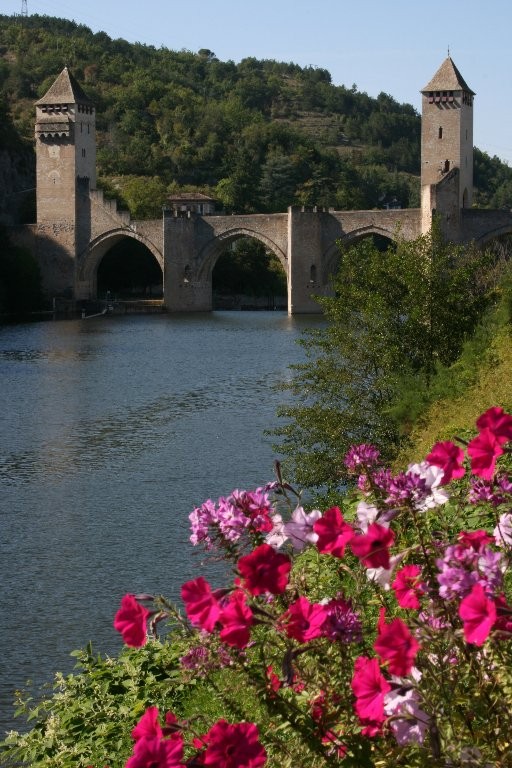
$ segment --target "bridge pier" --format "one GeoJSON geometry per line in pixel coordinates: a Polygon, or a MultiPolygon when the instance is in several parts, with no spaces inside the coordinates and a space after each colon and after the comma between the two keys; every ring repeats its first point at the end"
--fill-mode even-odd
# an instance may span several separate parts
{"type": "Polygon", "coordinates": [[[172,212],[164,211],[163,226],[164,256],[165,260],[164,273],[164,304],[169,312],[212,311],[212,293],[211,272],[201,272],[201,264],[198,257],[200,248],[201,236],[200,230],[204,229],[205,220],[201,217],[195,217],[173,216],[172,212]]]}
{"type": "Polygon", "coordinates": [[[288,287],[288,315],[320,313],[319,304],[313,299],[313,295],[324,295],[325,287],[322,283],[323,268],[322,225],[322,214],[313,209],[307,209],[296,206],[291,206],[288,211],[288,258],[289,264],[288,287]]]}

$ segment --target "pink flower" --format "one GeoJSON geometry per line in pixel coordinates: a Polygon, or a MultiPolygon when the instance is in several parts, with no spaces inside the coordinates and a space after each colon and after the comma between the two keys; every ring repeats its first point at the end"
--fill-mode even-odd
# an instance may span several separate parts
{"type": "Polygon", "coordinates": [[[259,740],[259,731],[254,723],[244,722],[232,725],[221,718],[202,739],[207,746],[205,752],[201,755],[202,763],[206,766],[215,766],[215,768],[259,768],[266,763],[266,752],[259,740]]]}
{"type": "Polygon", "coordinates": [[[305,597],[301,596],[296,600],[280,618],[279,623],[289,637],[293,638],[301,642],[307,642],[324,634],[324,625],[328,617],[327,609],[324,605],[311,603],[305,597]]]}
{"type": "Polygon", "coordinates": [[[146,624],[151,612],[139,603],[132,594],[127,594],[122,599],[120,608],[116,614],[113,625],[116,630],[121,633],[125,644],[132,647],[142,647],[147,641],[146,624]]]}
{"type": "Polygon", "coordinates": [[[131,732],[132,738],[137,741],[142,738],[155,738],[160,739],[163,735],[162,729],[158,720],[159,716],[159,710],[155,705],[147,708],[145,712],[131,732]]]}
{"type": "Polygon", "coordinates": [[[420,580],[421,568],[416,565],[407,565],[397,572],[392,587],[400,607],[416,609],[420,608],[420,603],[418,595],[424,591],[424,585],[420,580]]]}
{"type": "Polygon", "coordinates": [[[392,688],[381,673],[378,660],[361,656],[356,659],[354,667],[354,673],[351,683],[352,690],[356,698],[355,709],[358,716],[365,725],[371,723],[378,727],[385,721],[384,707],[384,697],[392,688]]]}
{"type": "Polygon", "coordinates": [[[183,743],[181,737],[173,739],[161,739],[156,737],[150,738],[145,737],[137,740],[133,749],[133,754],[125,764],[125,768],[182,768],[183,764],[183,743]]]}
{"type": "Polygon", "coordinates": [[[284,592],[288,583],[288,579],[291,568],[291,561],[288,555],[275,552],[271,546],[265,543],[261,545],[248,555],[241,557],[238,561],[238,568],[243,580],[242,584],[253,596],[266,593],[279,594],[284,592]]]}
{"type": "Polygon", "coordinates": [[[485,642],[497,618],[497,612],[495,602],[487,597],[481,584],[478,583],[473,586],[471,591],[461,602],[459,606],[459,615],[463,621],[464,625],[464,635],[467,642],[480,646],[485,642]]]}
{"type": "Polygon", "coordinates": [[[246,647],[250,639],[250,628],[253,622],[253,614],[246,602],[246,595],[240,590],[235,590],[230,596],[228,603],[222,607],[219,618],[222,628],[220,634],[221,640],[229,645],[242,649],[246,647]]]}
{"type": "Polygon", "coordinates": [[[481,431],[488,429],[494,434],[498,441],[502,444],[512,440],[512,415],[505,413],[501,407],[492,407],[480,416],[476,422],[477,428],[481,431]]]}
{"type": "Polygon", "coordinates": [[[213,632],[220,613],[220,606],[214,594],[211,590],[210,584],[201,576],[194,580],[189,581],[183,584],[181,588],[181,596],[185,605],[185,609],[188,617],[193,625],[198,626],[208,632],[213,632]]]}
{"type": "Polygon", "coordinates": [[[471,458],[471,469],[472,473],[481,477],[486,480],[491,480],[494,475],[496,459],[504,452],[500,441],[490,429],[486,428],[481,430],[480,434],[469,443],[467,450],[468,454],[471,458]]]}
{"type": "Polygon", "coordinates": [[[413,666],[415,658],[420,646],[409,630],[405,623],[399,618],[393,619],[390,624],[385,624],[385,609],[382,607],[378,624],[378,635],[373,647],[383,661],[387,661],[390,674],[401,676],[408,676],[413,666]]]}
{"type": "Polygon", "coordinates": [[[465,471],[462,465],[464,458],[464,454],[463,450],[450,441],[437,442],[433,447],[431,452],[426,458],[427,462],[442,469],[444,474],[441,484],[444,485],[450,482],[452,478],[458,479],[464,475],[465,471]]]}
{"type": "Polygon", "coordinates": [[[392,531],[385,527],[377,523],[373,523],[369,526],[366,534],[354,536],[350,541],[350,546],[353,552],[363,563],[367,567],[388,569],[390,565],[389,547],[394,542],[394,535],[392,531]]]}
{"type": "Polygon", "coordinates": [[[346,545],[354,535],[354,531],[350,525],[344,521],[343,515],[338,507],[332,507],[324,512],[323,516],[313,524],[313,531],[318,535],[318,539],[316,543],[319,552],[330,554],[341,559],[344,555],[346,545]]]}

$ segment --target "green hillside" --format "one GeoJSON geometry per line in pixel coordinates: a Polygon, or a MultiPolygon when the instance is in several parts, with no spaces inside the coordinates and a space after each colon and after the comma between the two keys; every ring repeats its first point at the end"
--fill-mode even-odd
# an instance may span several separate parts
{"type": "MultiPolygon", "coordinates": [[[[269,60],[261,61],[249,56],[238,63],[221,61],[208,49],[192,52],[129,43],[67,20],[34,15],[25,18],[0,15],[0,94],[11,113],[13,125],[22,139],[32,142],[35,100],[44,94],[64,65],[69,66],[97,106],[98,132],[98,166],[101,184],[116,195],[119,185],[112,181],[122,176],[155,178],[154,209],[160,206],[162,194],[185,188],[199,189],[214,195],[229,212],[272,212],[285,210],[290,203],[349,209],[382,207],[396,198],[403,208],[419,206],[420,117],[410,104],[400,104],[384,92],[373,98],[353,87],[333,85],[328,70],[269,60]]],[[[477,204],[512,207],[512,170],[495,158],[476,152],[477,204]]]]}

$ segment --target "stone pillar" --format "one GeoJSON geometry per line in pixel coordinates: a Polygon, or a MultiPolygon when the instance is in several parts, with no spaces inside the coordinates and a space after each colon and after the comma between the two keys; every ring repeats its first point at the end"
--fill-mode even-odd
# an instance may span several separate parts
{"type": "Polygon", "coordinates": [[[199,273],[199,268],[197,256],[198,240],[196,229],[198,220],[195,216],[175,216],[173,211],[166,210],[163,217],[164,265],[164,302],[168,312],[212,311],[212,293],[211,274],[204,275],[199,273]]]}
{"type": "Polygon", "coordinates": [[[288,291],[288,311],[289,315],[298,314],[319,314],[321,310],[317,302],[312,298],[313,294],[320,295],[324,293],[320,280],[323,273],[322,264],[322,214],[313,209],[308,210],[297,206],[293,206],[288,209],[289,220],[288,225],[288,248],[289,268],[288,291]]]}

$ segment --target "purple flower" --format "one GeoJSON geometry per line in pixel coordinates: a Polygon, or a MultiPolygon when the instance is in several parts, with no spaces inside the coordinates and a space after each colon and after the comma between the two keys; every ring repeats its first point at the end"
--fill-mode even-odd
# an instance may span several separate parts
{"type": "Polygon", "coordinates": [[[362,468],[368,468],[376,465],[378,461],[380,453],[374,446],[367,444],[360,444],[362,445],[352,446],[346,454],[344,462],[349,471],[354,472],[358,471],[362,468]]]}
{"type": "Polygon", "coordinates": [[[325,603],[327,617],[324,629],[326,635],[335,641],[339,641],[345,644],[353,642],[360,642],[362,639],[362,626],[361,621],[357,613],[353,610],[350,600],[346,600],[340,595],[325,603]]]}

